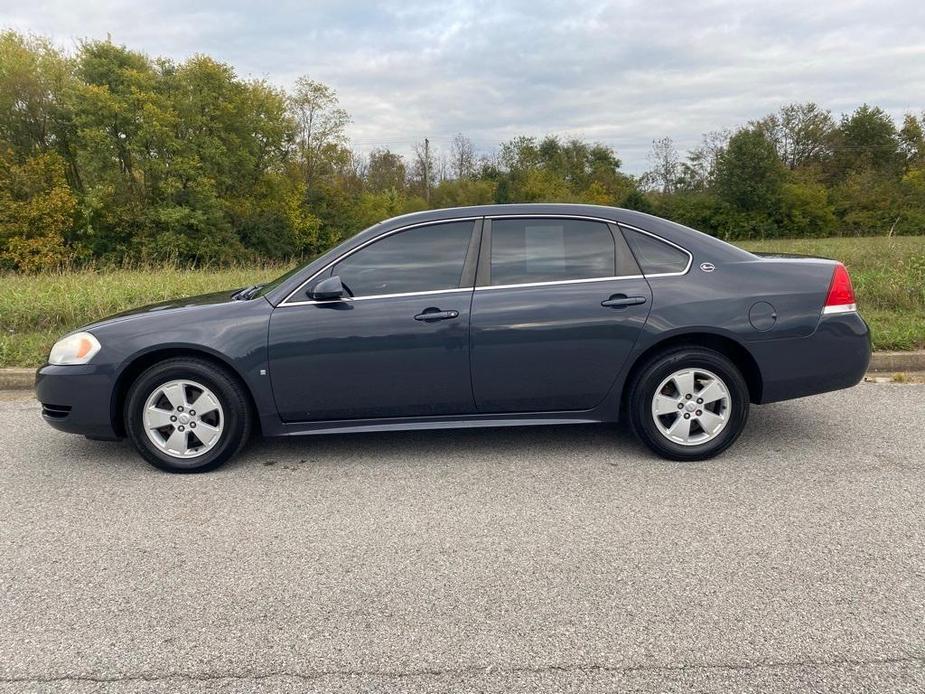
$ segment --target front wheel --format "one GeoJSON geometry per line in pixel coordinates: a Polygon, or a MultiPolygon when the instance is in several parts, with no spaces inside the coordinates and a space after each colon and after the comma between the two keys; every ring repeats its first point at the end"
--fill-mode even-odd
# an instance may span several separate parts
{"type": "Polygon", "coordinates": [[[150,367],[135,380],[127,395],[124,416],[128,435],[134,446],[146,461],[162,470],[181,473],[203,472],[215,469],[232,457],[242,448],[250,433],[250,415],[247,397],[242,388],[225,370],[201,359],[189,358],[173,358],[150,367]]]}
{"type": "Polygon", "coordinates": [[[717,455],[730,446],[740,435],[746,423],[749,409],[749,392],[743,376],[734,363],[723,354],[703,348],[683,347],[656,356],[641,369],[629,386],[628,413],[634,433],[653,451],[665,458],[682,461],[704,460],[717,455]]]}

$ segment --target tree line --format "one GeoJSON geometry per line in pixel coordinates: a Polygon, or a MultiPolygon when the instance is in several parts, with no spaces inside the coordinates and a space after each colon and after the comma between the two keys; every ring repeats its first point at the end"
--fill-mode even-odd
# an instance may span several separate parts
{"type": "Polygon", "coordinates": [[[261,80],[241,80],[230,66],[200,54],[181,62],[152,57],[106,41],[85,41],[68,54],[44,38],[7,31],[0,34],[0,270],[36,271],[67,265],[172,261],[189,265],[311,256],[372,223],[398,214],[430,208],[505,202],[578,202],[620,206],[657,214],[728,239],[776,237],[923,233],[925,223],[925,116],[907,115],[899,125],[880,108],[864,105],[839,118],[811,103],[793,105],[734,130],[712,132],[692,151],[681,154],[668,137],[654,141],[646,174],[627,176],[614,149],[603,144],[553,136],[513,138],[488,154],[476,152],[471,140],[460,134],[440,152],[423,139],[407,157],[381,147],[363,155],[351,149],[346,133],[350,120],[331,87],[303,76],[288,92],[261,80]]]}

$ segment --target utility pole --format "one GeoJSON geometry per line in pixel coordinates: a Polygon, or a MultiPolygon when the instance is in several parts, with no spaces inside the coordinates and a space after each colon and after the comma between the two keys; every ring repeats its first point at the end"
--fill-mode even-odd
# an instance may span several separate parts
{"type": "Polygon", "coordinates": [[[425,199],[429,205],[430,200],[430,182],[429,175],[430,177],[429,146],[429,139],[425,138],[424,142],[425,146],[424,166],[425,199]]]}

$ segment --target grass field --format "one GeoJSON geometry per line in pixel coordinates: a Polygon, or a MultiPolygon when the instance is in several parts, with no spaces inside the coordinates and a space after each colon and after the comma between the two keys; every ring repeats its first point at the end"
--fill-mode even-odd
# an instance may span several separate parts
{"type": "MultiPolygon", "coordinates": [[[[243,286],[271,279],[288,269],[282,266],[265,265],[216,270],[184,270],[172,268],[156,268],[137,270],[88,271],[34,275],[0,274],[0,366],[35,366],[43,362],[53,342],[69,330],[122,310],[166,299],[243,286]]],[[[888,238],[840,238],[749,242],[740,244],[749,250],[789,252],[823,256],[841,260],[849,268],[858,297],[860,310],[871,325],[875,349],[886,350],[925,349],[925,236],[888,238]]]]}
{"type": "Polygon", "coordinates": [[[51,346],[61,335],[77,327],[126,309],[168,299],[245,286],[270,280],[286,271],[287,267],[266,265],[225,269],[187,270],[172,268],[154,268],[139,270],[86,271],[32,275],[4,274],[0,279],[0,366],[34,366],[43,363],[51,346]]]}

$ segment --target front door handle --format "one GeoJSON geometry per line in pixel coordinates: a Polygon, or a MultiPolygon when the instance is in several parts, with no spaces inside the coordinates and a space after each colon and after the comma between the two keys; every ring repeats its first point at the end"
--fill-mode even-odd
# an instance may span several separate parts
{"type": "Polygon", "coordinates": [[[433,307],[426,309],[421,313],[414,316],[415,320],[427,322],[454,319],[459,316],[459,312],[455,310],[443,311],[437,308],[433,307]]]}
{"type": "Polygon", "coordinates": [[[646,297],[642,296],[634,296],[628,297],[622,294],[618,294],[612,296],[608,299],[601,302],[601,306],[613,308],[624,308],[629,306],[642,304],[646,302],[646,297]]]}

